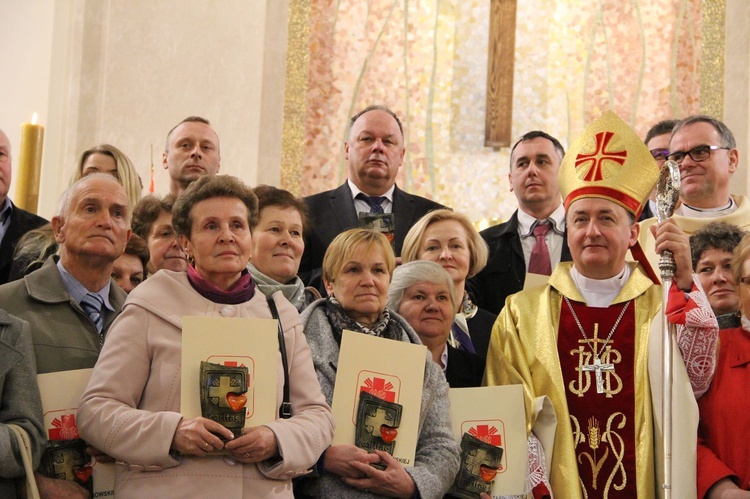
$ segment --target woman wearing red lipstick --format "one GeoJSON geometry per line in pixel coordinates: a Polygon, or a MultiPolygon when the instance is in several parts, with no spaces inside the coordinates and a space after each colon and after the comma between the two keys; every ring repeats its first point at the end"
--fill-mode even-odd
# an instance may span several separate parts
{"type": "Polygon", "coordinates": [[[486,358],[491,330],[497,316],[476,306],[471,300],[466,289],[466,281],[481,271],[486,264],[488,256],[487,245],[466,215],[447,209],[439,209],[426,214],[410,229],[405,238],[402,253],[402,259],[404,263],[416,260],[429,260],[440,264],[452,277],[455,288],[455,321],[448,341],[453,347],[477,355],[483,365],[486,358]]]}
{"type": "MultiPolygon", "coordinates": [[[[120,316],[111,327],[77,415],[81,435],[123,464],[117,466],[116,497],[293,497],[291,478],[309,468],[332,440],[333,420],[318,383],[297,310],[279,292],[273,296],[284,332],[292,417],[248,429],[238,438],[219,423],[200,417],[185,420],[180,413],[181,332],[183,316],[242,317],[272,318],[268,303],[245,268],[254,246],[250,228],[257,220],[257,199],[252,190],[236,178],[228,176],[204,176],[192,183],[174,204],[173,221],[181,246],[191,262],[187,272],[159,271],[131,292],[120,316]],[[232,459],[224,459],[213,451],[224,450],[232,459]]],[[[277,408],[282,403],[284,376],[280,355],[277,364],[277,408]]],[[[253,331],[248,331],[247,341],[253,341],[253,331]]]]}
{"type": "Polygon", "coordinates": [[[750,455],[748,451],[747,438],[742,436],[750,424],[750,400],[746,395],[750,379],[750,302],[750,237],[746,234],[735,249],[731,264],[733,282],[737,283],[741,326],[719,330],[719,348],[715,373],[709,389],[699,400],[700,420],[698,431],[697,474],[698,497],[711,499],[728,497],[735,498],[750,498],[750,455]]]}
{"type": "Polygon", "coordinates": [[[737,285],[732,271],[731,264],[733,253],[745,233],[739,227],[722,222],[711,222],[690,236],[691,253],[693,268],[706,294],[712,309],[718,320],[720,329],[731,327],[736,327],[740,326],[739,299],[737,292],[737,285]]]}

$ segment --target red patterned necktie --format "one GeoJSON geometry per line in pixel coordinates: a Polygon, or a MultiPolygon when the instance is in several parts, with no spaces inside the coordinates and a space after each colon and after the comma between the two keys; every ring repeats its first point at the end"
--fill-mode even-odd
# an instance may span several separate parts
{"type": "Polygon", "coordinates": [[[535,244],[530,256],[528,273],[547,275],[551,275],[551,267],[549,251],[545,238],[551,227],[550,223],[546,222],[538,222],[533,229],[533,233],[536,240],[535,244]]]}

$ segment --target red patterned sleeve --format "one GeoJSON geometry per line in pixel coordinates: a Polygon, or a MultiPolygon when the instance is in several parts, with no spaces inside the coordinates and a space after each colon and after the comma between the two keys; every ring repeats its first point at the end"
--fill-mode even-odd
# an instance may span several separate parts
{"type": "Polygon", "coordinates": [[[690,292],[686,293],[678,288],[673,282],[670,289],[666,311],[669,322],[676,325],[677,342],[680,349],[695,396],[699,398],[708,390],[715,371],[716,365],[718,341],[718,324],[705,294],[698,281],[697,276],[693,275],[694,284],[690,292]]]}

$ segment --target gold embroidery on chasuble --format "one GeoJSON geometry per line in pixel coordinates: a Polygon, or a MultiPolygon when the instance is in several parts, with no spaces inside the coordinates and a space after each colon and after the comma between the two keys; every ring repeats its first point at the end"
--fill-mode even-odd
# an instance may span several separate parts
{"type": "Polygon", "coordinates": [[[561,309],[558,348],[565,387],[581,488],[584,498],[617,498],[636,497],[635,381],[634,376],[635,342],[635,306],[624,308],[626,302],[617,303],[607,308],[591,308],[580,302],[570,301],[572,309],[563,301],[561,309]],[[621,320],[608,340],[610,332],[620,316],[621,320]],[[579,321],[588,339],[580,332],[579,321]]]}

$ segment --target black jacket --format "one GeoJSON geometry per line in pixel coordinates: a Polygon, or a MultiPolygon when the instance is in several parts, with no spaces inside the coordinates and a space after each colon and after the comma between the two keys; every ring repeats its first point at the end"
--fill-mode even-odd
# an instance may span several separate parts
{"type": "Polygon", "coordinates": [[[13,260],[12,256],[18,241],[25,233],[48,223],[46,219],[19,208],[13,205],[11,215],[10,224],[0,244],[0,285],[8,282],[10,270],[13,260]]]}
{"type": "MultiPolygon", "coordinates": [[[[358,218],[348,183],[347,182],[335,189],[306,197],[304,200],[311,216],[311,225],[305,232],[305,247],[300,266],[299,275],[307,285],[319,286],[323,256],[330,244],[337,235],[349,229],[359,227],[358,218]]],[[[393,193],[393,209],[395,226],[394,239],[396,256],[400,255],[404,239],[409,229],[424,215],[430,211],[445,207],[428,199],[406,193],[396,186],[393,193]]]]}
{"type": "Polygon", "coordinates": [[[481,386],[484,373],[485,365],[484,360],[475,355],[468,352],[455,349],[451,345],[447,345],[448,351],[448,364],[445,373],[446,379],[451,388],[460,388],[477,387],[481,386]]]}

